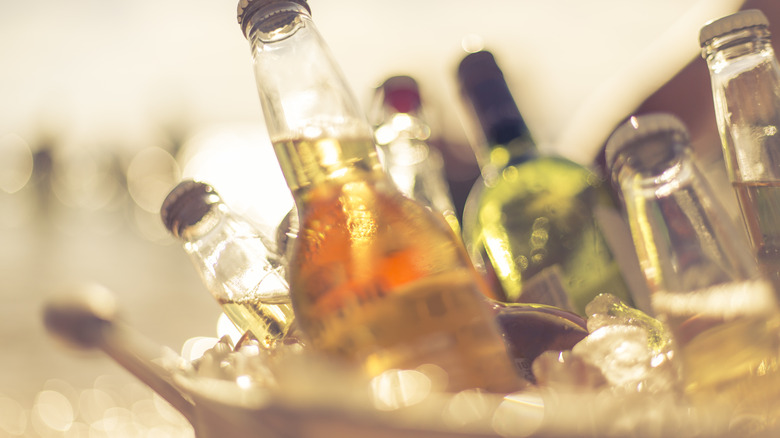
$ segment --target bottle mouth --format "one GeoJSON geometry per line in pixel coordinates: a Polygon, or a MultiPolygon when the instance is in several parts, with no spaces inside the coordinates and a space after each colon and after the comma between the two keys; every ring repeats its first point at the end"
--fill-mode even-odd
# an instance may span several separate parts
{"type": "MultiPolygon", "coordinates": [[[[669,113],[652,113],[631,117],[617,127],[610,136],[605,146],[606,163],[609,168],[613,167],[619,153],[624,149],[643,143],[651,143],[654,139],[666,137],[671,138],[680,143],[686,143],[690,140],[687,128],[681,120],[669,113]]],[[[660,150],[655,153],[648,154],[648,161],[660,160],[662,155],[660,150]]]]}
{"type": "Polygon", "coordinates": [[[257,23],[261,32],[265,33],[269,33],[289,25],[295,20],[295,17],[299,12],[304,11],[311,16],[311,10],[306,0],[240,0],[237,9],[237,20],[245,37],[249,37],[249,29],[257,23]],[[250,19],[259,12],[262,18],[258,20],[250,19]]]}
{"type": "Polygon", "coordinates": [[[703,47],[710,43],[713,39],[720,38],[732,33],[756,27],[763,27],[765,28],[769,26],[769,22],[765,14],[757,9],[748,9],[712,21],[704,25],[700,30],[699,39],[700,46],[703,47]]]}
{"type": "Polygon", "coordinates": [[[167,230],[178,238],[186,239],[189,230],[198,225],[209,221],[203,220],[211,215],[212,211],[221,201],[219,196],[210,185],[192,180],[183,180],[171,191],[163,202],[160,212],[162,221],[167,230]]]}

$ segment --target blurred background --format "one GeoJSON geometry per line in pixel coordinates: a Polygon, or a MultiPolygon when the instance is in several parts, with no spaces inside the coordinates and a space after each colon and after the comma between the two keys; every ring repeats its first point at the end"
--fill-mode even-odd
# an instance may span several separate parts
{"type": "MultiPolygon", "coordinates": [[[[159,219],[159,206],[170,189],[185,176],[210,181],[233,208],[275,225],[292,204],[264,131],[247,43],[235,20],[236,1],[178,0],[0,1],[0,323],[0,436],[151,436],[192,436],[184,421],[122,369],[100,353],[68,350],[45,333],[40,312],[46,300],[86,283],[100,283],[115,292],[123,320],[149,338],[178,352],[194,339],[216,337],[220,309],[203,286],[181,247],[166,234],[159,219]]],[[[435,146],[442,150],[454,198],[459,208],[478,173],[457,97],[455,69],[466,50],[489,49],[495,54],[540,149],[592,164],[613,127],[638,108],[674,110],[692,126],[703,156],[718,157],[706,67],[698,57],[698,29],[707,21],[738,10],[745,2],[734,0],[547,0],[444,0],[373,2],[353,0],[310,0],[313,16],[360,101],[368,107],[374,88],[391,75],[406,74],[418,79],[435,146]]]]}

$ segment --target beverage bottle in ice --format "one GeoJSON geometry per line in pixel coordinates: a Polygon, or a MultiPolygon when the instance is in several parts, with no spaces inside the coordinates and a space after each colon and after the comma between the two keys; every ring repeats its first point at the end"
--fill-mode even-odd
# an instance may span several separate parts
{"type": "Polygon", "coordinates": [[[512,96],[503,74],[491,52],[481,51],[464,56],[458,67],[458,78],[462,96],[474,125],[474,147],[483,174],[469,193],[463,215],[463,238],[472,259],[476,265],[492,268],[499,280],[503,294],[502,301],[528,301],[566,307],[582,315],[587,304],[600,293],[611,293],[627,303],[633,303],[626,283],[601,228],[597,222],[597,214],[617,211],[606,184],[590,169],[562,157],[540,154],[512,96]],[[525,297],[523,284],[542,271],[552,268],[559,272],[566,292],[564,297],[525,297]]]}
{"type": "MultiPolygon", "coordinates": [[[[512,359],[517,370],[529,381],[539,383],[533,371],[533,363],[542,354],[549,351],[558,352],[570,350],[589,334],[585,318],[572,312],[550,305],[531,303],[507,303],[491,300],[491,306],[494,310],[496,320],[502,330],[512,359]]],[[[563,287],[558,274],[553,270],[546,270],[523,285],[527,292],[537,294],[548,294],[559,296],[563,287]]]]}
{"type": "Polygon", "coordinates": [[[776,289],[780,288],[780,130],[780,68],[772,46],[768,20],[761,11],[753,9],[741,11],[706,24],[700,31],[701,53],[709,68],[716,116],[726,168],[737,198],[753,250],[765,275],[773,281],[776,289]]]}
{"type": "Polygon", "coordinates": [[[161,206],[161,219],[168,231],[182,242],[184,250],[189,256],[207,289],[220,304],[224,313],[242,333],[248,332],[267,348],[273,348],[280,342],[300,342],[301,337],[294,327],[294,314],[283,267],[268,238],[257,225],[239,215],[226,204],[211,185],[193,180],[183,180],[169,193],[161,206]]]}
{"type": "Polygon", "coordinates": [[[381,86],[376,88],[369,117],[374,129],[374,138],[380,152],[380,158],[386,171],[403,193],[442,214],[456,233],[460,235],[460,226],[444,170],[444,163],[442,154],[428,143],[431,136],[431,128],[426,119],[418,84],[414,78],[407,76],[393,76],[386,79],[381,86]]]}
{"type": "MultiPolygon", "coordinates": [[[[297,322],[313,349],[333,359],[358,366],[371,377],[389,369],[412,369],[424,364],[436,365],[448,374],[448,391],[479,387],[492,392],[512,391],[524,384],[514,370],[485,294],[489,294],[454,232],[441,215],[402,194],[381,167],[373,137],[373,131],[311,17],[308,5],[303,0],[260,0],[239,2],[238,20],[250,43],[258,91],[269,135],[298,211],[298,232],[287,264],[291,296],[297,322]]],[[[262,202],[262,188],[258,188],[258,202],[262,202]]]]}
{"type": "Polygon", "coordinates": [[[780,386],[778,323],[778,310],[771,284],[760,274],[744,234],[740,234],[712,191],[693,158],[686,127],[674,116],[664,113],[654,113],[631,118],[616,129],[607,142],[606,157],[613,183],[620,191],[641,265],[651,292],[651,301],[656,317],[668,324],[680,349],[676,357],[681,360],[685,390],[694,400],[747,410],[759,416],[771,405],[780,386]]]}

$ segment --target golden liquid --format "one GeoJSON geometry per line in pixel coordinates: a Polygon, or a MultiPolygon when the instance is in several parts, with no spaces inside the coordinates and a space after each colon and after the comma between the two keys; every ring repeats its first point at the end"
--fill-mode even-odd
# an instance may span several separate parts
{"type": "Polygon", "coordinates": [[[505,168],[498,178],[483,188],[478,201],[476,225],[472,234],[464,237],[472,248],[484,248],[499,279],[507,301],[522,301],[522,283],[546,268],[559,265],[563,282],[574,310],[582,315],[586,305],[600,293],[611,293],[629,305],[633,303],[618,266],[595,219],[595,211],[598,207],[615,208],[606,189],[593,173],[573,162],[555,157],[541,157],[505,168]]]}
{"type": "Polygon", "coordinates": [[[733,412],[746,413],[759,417],[763,416],[765,421],[774,421],[780,413],[780,320],[774,304],[774,297],[768,282],[754,281],[723,285],[682,295],[684,302],[675,299],[673,294],[655,292],[653,296],[653,306],[659,313],[668,315],[667,319],[677,341],[682,361],[686,394],[694,401],[727,408],[733,412]]]}
{"type": "MultiPolygon", "coordinates": [[[[294,170],[309,181],[294,192],[299,209],[300,225],[289,267],[291,293],[298,323],[313,347],[334,356],[362,365],[370,376],[392,368],[412,368],[431,362],[444,369],[449,375],[448,391],[481,388],[497,392],[508,392],[519,388],[520,379],[516,375],[495,321],[483,295],[489,293],[471,264],[460,241],[442,217],[401,194],[383,173],[365,166],[340,166],[321,162],[317,166],[294,170]],[[329,169],[328,176],[315,183],[322,169],[329,169]]],[[[288,142],[277,146],[277,153],[296,151],[287,163],[306,163],[308,159],[295,156],[320,148],[316,142],[288,142]]],[[[328,156],[341,158],[347,151],[333,150],[340,142],[327,139],[328,156]]],[[[373,147],[370,143],[362,142],[363,149],[373,147]]],[[[316,156],[327,156],[321,151],[316,156]]]]}
{"type": "Polygon", "coordinates": [[[262,302],[252,298],[234,301],[220,300],[223,311],[242,333],[248,331],[267,348],[271,348],[287,336],[294,318],[293,308],[289,301],[277,303],[262,302]]]}

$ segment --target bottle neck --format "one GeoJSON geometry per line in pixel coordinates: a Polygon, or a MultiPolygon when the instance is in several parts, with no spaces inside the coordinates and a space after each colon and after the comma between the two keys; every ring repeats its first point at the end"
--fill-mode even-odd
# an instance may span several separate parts
{"type": "Polygon", "coordinates": [[[287,182],[294,194],[313,185],[365,171],[374,172],[381,169],[372,137],[372,130],[329,50],[306,9],[293,2],[274,4],[273,10],[259,10],[250,17],[247,32],[252,52],[256,82],[268,132],[287,182]]]}
{"type": "Polygon", "coordinates": [[[483,78],[462,79],[461,89],[466,105],[472,114],[473,126],[472,130],[476,132],[473,140],[476,154],[484,173],[485,168],[499,169],[519,159],[524,159],[537,154],[536,146],[502,75],[496,75],[483,78]]]}
{"type": "Polygon", "coordinates": [[[618,153],[612,165],[612,179],[614,184],[619,187],[624,200],[628,202],[638,198],[655,197],[659,190],[666,186],[673,190],[688,179],[694,177],[693,160],[689,149],[682,143],[666,134],[659,134],[651,138],[646,139],[640,144],[627,145],[618,153]]]}
{"type": "Polygon", "coordinates": [[[710,71],[715,113],[724,152],[724,158],[731,183],[750,181],[765,181],[777,179],[777,146],[780,142],[780,136],[777,128],[780,124],[780,107],[777,103],[780,96],[780,68],[771,44],[768,30],[762,26],[742,30],[713,39],[702,48],[710,71]]]}
{"type": "Polygon", "coordinates": [[[217,300],[224,301],[240,300],[258,292],[261,282],[266,290],[273,285],[274,292],[269,295],[285,295],[287,287],[283,277],[280,257],[272,248],[263,234],[246,220],[226,210],[221,210],[216,217],[217,221],[207,230],[201,230],[197,233],[190,233],[183,246],[208,289],[217,300]]]}
{"type": "Polygon", "coordinates": [[[756,277],[755,263],[746,243],[733,225],[693,160],[693,156],[687,144],[667,143],[668,153],[659,158],[653,158],[662,151],[663,141],[657,140],[622,151],[617,157],[613,169],[613,177],[620,188],[638,257],[649,285],[654,292],[685,293],[735,281],[749,280],[756,277]]]}

